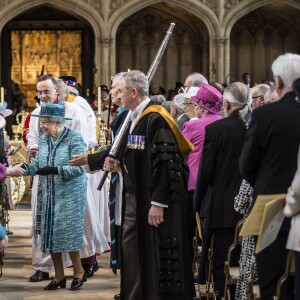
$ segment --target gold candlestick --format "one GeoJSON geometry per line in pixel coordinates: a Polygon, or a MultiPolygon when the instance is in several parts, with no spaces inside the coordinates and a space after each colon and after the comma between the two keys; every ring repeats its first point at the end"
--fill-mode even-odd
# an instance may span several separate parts
{"type": "Polygon", "coordinates": [[[99,85],[98,90],[98,114],[100,115],[102,113],[101,102],[101,88],[99,85]]]}
{"type": "Polygon", "coordinates": [[[1,96],[0,94],[1,102],[2,107],[4,103],[4,87],[1,87],[1,93],[0,91],[1,96]]]}

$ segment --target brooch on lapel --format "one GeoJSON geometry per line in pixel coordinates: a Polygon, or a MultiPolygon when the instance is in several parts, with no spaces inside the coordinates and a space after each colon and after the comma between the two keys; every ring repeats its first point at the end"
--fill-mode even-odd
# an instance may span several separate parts
{"type": "Polygon", "coordinates": [[[141,135],[128,135],[127,148],[131,149],[140,150],[144,150],[145,148],[145,136],[141,135]]]}

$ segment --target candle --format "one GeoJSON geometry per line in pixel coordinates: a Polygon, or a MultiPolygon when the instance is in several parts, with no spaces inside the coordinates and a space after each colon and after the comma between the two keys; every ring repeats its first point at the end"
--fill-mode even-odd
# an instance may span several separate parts
{"type": "Polygon", "coordinates": [[[98,90],[98,114],[101,114],[101,88],[99,85],[98,90]]]}
{"type": "Polygon", "coordinates": [[[129,72],[132,70],[128,69],[128,73],[129,72]]]}
{"type": "Polygon", "coordinates": [[[4,103],[4,87],[1,87],[1,97],[0,95],[1,100],[1,104],[3,107],[4,103]]]}
{"type": "Polygon", "coordinates": [[[69,66],[70,71],[70,75],[72,75],[73,63],[73,61],[71,57],[70,59],[70,63],[69,61],[70,67],[69,66]]]}

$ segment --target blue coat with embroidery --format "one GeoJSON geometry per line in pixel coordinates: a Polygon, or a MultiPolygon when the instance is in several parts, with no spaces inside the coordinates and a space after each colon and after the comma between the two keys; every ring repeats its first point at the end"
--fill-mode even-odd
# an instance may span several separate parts
{"type": "Polygon", "coordinates": [[[83,237],[84,211],[86,199],[87,183],[87,178],[83,167],[76,167],[68,166],[68,162],[72,157],[72,155],[82,153],[85,151],[83,138],[79,134],[65,127],[57,141],[53,142],[50,136],[42,135],[39,140],[39,150],[36,157],[31,164],[25,164],[26,170],[26,175],[34,176],[38,169],[47,166],[53,166],[58,167],[58,175],[52,175],[40,176],[40,180],[42,185],[42,212],[41,231],[42,243],[41,248],[43,252],[48,251],[51,253],[62,252],[80,251],[83,247],[83,237]]]}

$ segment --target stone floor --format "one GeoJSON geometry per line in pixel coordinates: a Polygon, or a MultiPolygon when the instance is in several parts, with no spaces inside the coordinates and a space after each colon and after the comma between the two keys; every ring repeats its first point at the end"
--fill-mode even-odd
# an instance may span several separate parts
{"type": "Polygon", "coordinates": [[[79,291],[70,291],[69,289],[72,279],[72,271],[66,268],[67,282],[67,288],[54,291],[44,291],[43,288],[50,281],[45,281],[37,283],[32,283],[28,281],[29,277],[34,273],[31,264],[31,239],[29,235],[29,229],[31,222],[31,210],[18,210],[10,211],[10,230],[14,233],[9,240],[9,246],[5,252],[3,270],[3,274],[0,280],[0,300],[19,300],[23,299],[28,300],[53,299],[57,300],[62,299],[66,300],[71,299],[82,299],[86,300],[93,299],[103,300],[108,299],[113,299],[113,296],[119,292],[119,276],[115,276],[109,268],[109,254],[103,254],[97,259],[101,268],[96,272],[94,276],[87,281],[79,291]]]}

